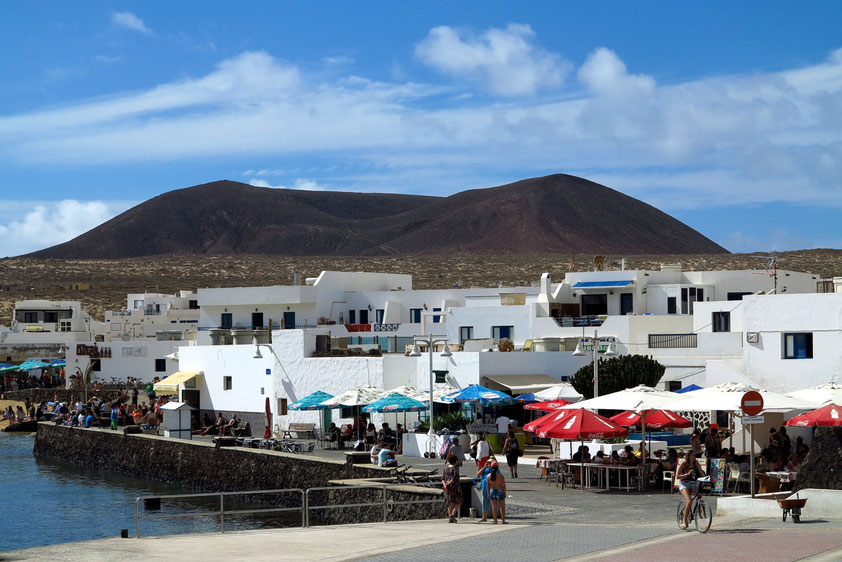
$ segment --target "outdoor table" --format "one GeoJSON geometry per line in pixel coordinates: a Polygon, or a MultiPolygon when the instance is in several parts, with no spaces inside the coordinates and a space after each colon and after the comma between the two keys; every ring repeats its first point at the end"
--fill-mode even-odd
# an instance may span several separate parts
{"type": "Polygon", "coordinates": [[[797,475],[797,471],[771,471],[765,473],[768,475],[777,478],[783,483],[787,483],[792,482],[796,479],[797,475]]]}
{"type": "Polygon", "coordinates": [[[594,471],[597,476],[597,487],[603,487],[608,490],[608,466],[604,463],[597,463],[589,462],[584,464],[586,471],[586,487],[591,488],[591,472],[594,471]]]}
{"type": "Polygon", "coordinates": [[[633,471],[639,471],[640,467],[636,465],[604,465],[606,468],[606,475],[608,475],[611,470],[618,470],[618,489],[623,489],[627,491],[630,491],[632,487],[630,483],[631,476],[633,471]],[[622,487],[622,472],[626,472],[626,486],[622,487]]]}

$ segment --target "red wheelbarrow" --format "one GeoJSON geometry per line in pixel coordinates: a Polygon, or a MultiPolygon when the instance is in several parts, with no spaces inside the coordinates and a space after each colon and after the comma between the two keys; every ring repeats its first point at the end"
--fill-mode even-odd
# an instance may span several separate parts
{"type": "Polygon", "coordinates": [[[788,515],[790,514],[794,523],[799,523],[801,514],[801,510],[807,502],[807,498],[801,499],[798,498],[798,494],[796,494],[794,498],[792,496],[781,498],[774,496],[777,502],[783,511],[782,516],[782,521],[786,521],[788,515]]]}

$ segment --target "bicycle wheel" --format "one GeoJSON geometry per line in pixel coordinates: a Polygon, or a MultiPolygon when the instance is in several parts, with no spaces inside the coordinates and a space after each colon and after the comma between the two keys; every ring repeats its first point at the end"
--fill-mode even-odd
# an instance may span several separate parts
{"type": "Polygon", "coordinates": [[[702,501],[700,499],[696,505],[694,512],[696,529],[701,533],[706,533],[710,528],[712,521],[712,508],[702,501]]]}
{"type": "Polygon", "coordinates": [[[686,504],[685,500],[681,500],[678,505],[677,512],[677,523],[680,529],[684,530],[682,527],[683,514],[686,504]]]}

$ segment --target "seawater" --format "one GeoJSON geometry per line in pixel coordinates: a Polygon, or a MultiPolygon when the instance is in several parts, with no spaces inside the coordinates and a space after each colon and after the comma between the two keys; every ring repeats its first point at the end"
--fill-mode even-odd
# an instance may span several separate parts
{"type": "MultiPolygon", "coordinates": [[[[130,538],[135,535],[135,499],[144,495],[188,494],[194,491],[159,482],[132,477],[108,471],[91,469],[58,460],[36,459],[33,454],[34,434],[0,433],[0,551],[119,536],[121,529],[128,529],[130,538]]],[[[189,500],[164,500],[161,513],[191,512],[200,516],[194,517],[141,520],[141,536],[219,531],[219,518],[208,514],[218,506],[218,498],[189,500]]],[[[286,525],[284,521],[267,518],[225,516],[225,529],[230,530],[286,525]]],[[[150,514],[142,509],[140,514],[150,514]]]]}

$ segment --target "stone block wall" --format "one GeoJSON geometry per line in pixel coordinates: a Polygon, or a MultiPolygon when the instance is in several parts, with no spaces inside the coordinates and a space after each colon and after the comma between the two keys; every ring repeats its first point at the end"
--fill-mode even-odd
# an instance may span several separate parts
{"type": "MultiPolygon", "coordinates": [[[[332,480],[344,480],[389,477],[390,470],[371,465],[357,465],[311,456],[237,447],[216,448],[213,444],[202,441],[188,441],[149,435],[127,435],[105,429],[79,429],[44,422],[38,424],[34,450],[35,456],[55,458],[90,467],[111,470],[140,477],[162,481],[201,492],[240,491],[268,489],[300,488],[304,489],[329,486],[332,480]]],[[[422,489],[417,491],[389,491],[388,499],[418,499],[439,498],[437,503],[394,506],[388,520],[424,519],[444,517],[446,512],[439,490],[422,489]]],[[[317,511],[311,518],[312,523],[339,523],[382,521],[382,506],[317,511]]],[[[380,493],[359,489],[350,491],[343,490],[315,496],[312,504],[323,501],[349,503],[371,500],[380,493]]],[[[298,499],[292,505],[299,505],[298,499]]]]}
{"type": "Polygon", "coordinates": [[[833,427],[819,427],[815,429],[813,444],[804,463],[799,471],[794,488],[795,491],[807,488],[822,489],[842,490],[842,425],[833,427]]]}

